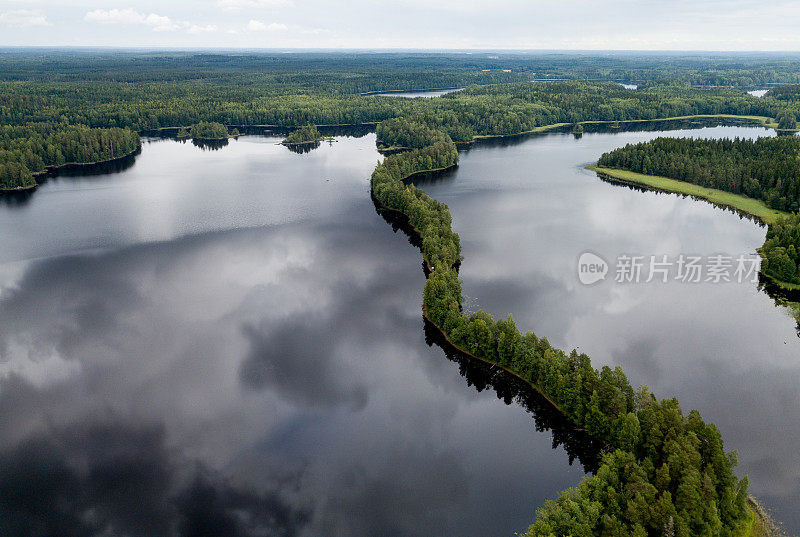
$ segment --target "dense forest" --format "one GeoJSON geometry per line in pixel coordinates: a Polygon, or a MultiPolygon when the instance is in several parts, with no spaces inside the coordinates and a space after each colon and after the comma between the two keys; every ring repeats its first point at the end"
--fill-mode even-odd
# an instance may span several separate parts
{"type": "Polygon", "coordinates": [[[483,310],[468,316],[462,315],[463,294],[456,267],[460,260],[460,240],[452,230],[449,209],[404,180],[413,174],[454,164],[458,156],[452,141],[444,134],[412,122],[392,122],[379,127],[387,142],[409,146],[409,151],[388,157],[374,171],[371,180],[373,195],[382,206],[407,215],[410,226],[420,235],[422,253],[431,270],[423,293],[425,315],[458,347],[482,360],[498,364],[527,381],[555,403],[574,424],[606,442],[609,448],[597,473],[541,509],[537,521],[527,532],[532,536],[570,535],[657,536],[734,535],[746,520],[747,480],[738,481],[734,473],[736,455],[725,453],[720,433],[713,424],[706,424],[695,410],[685,416],[675,399],[659,401],[643,387],[635,391],[620,368],[595,370],[586,354],[565,353],[550,346],[546,339],[518,331],[511,316],[499,322],[483,310]],[[385,130],[396,125],[400,132],[393,137],[385,130]]]}
{"type": "MultiPolygon", "coordinates": [[[[86,53],[56,52],[44,55],[32,53],[0,54],[0,125],[38,129],[40,124],[65,131],[64,140],[82,128],[121,128],[143,133],[156,129],[217,124],[231,128],[254,125],[284,127],[311,125],[372,124],[399,117],[445,132],[455,143],[468,143],[478,136],[514,135],[553,124],[587,121],[624,121],[699,114],[734,114],[775,118],[782,114],[800,115],[800,102],[769,97],[757,99],[736,88],[690,89],[681,81],[681,71],[674,71],[676,87],[657,85],[633,91],[612,82],[561,81],[526,82],[535,68],[536,77],[589,78],[585,58],[517,55],[463,57],[459,55],[334,55],[304,54],[287,56],[210,54],[86,53]],[[416,89],[447,86],[468,86],[441,99],[403,99],[366,95],[362,93],[392,89],[416,89]]],[[[31,175],[41,167],[27,165],[40,159],[45,167],[59,164],[40,144],[35,144],[23,155],[5,154],[0,184],[8,186],[31,183],[31,175]]],[[[632,63],[658,80],[667,73],[656,61],[621,56],[610,61],[622,66],[632,63]]],[[[25,132],[12,130],[4,135],[4,145],[25,145],[30,138],[25,132]],[[10,139],[14,132],[20,132],[18,141],[10,139]]],[[[125,150],[117,143],[108,156],[120,156],[125,150]]],[[[220,126],[198,138],[221,136],[220,126]]],[[[619,72],[609,68],[601,78],[609,79],[619,72]]],[[[65,153],[72,149],[55,147],[65,153]]]]}
{"type": "Polygon", "coordinates": [[[75,163],[90,163],[113,159],[134,152],[140,145],[139,135],[129,130],[117,128],[103,129],[94,129],[79,125],[70,126],[47,122],[21,126],[9,125],[0,125],[0,189],[28,188],[36,184],[34,175],[43,172],[49,167],[75,163]]]}
{"type": "Polygon", "coordinates": [[[602,155],[597,164],[602,167],[624,169],[640,173],[667,177],[762,200],[769,206],[775,209],[794,212],[800,208],[800,138],[795,136],[781,136],[774,138],[722,140],[682,138],[658,138],[649,142],[630,144],[602,155]]]}
{"type": "Polygon", "coordinates": [[[800,84],[793,84],[791,85],[781,85],[770,89],[765,96],[771,98],[781,101],[795,102],[800,101],[800,84]]]}
{"type": "Polygon", "coordinates": [[[126,51],[32,50],[0,53],[0,80],[24,80],[60,83],[78,81],[139,83],[145,82],[228,81],[239,86],[244,81],[296,90],[351,93],[462,87],[472,84],[487,84],[546,79],[598,80],[637,83],[641,86],[672,85],[703,87],[733,87],[749,89],[779,84],[800,84],[800,54],[778,53],[694,53],[578,52],[574,53],[546,52],[397,53],[385,52],[298,53],[294,54],[245,52],[229,53],[162,51],[126,51]]]}
{"type": "Polygon", "coordinates": [[[781,281],[793,284],[800,285],[800,214],[795,214],[772,223],[768,230],[765,242],[761,249],[761,253],[764,258],[762,269],[765,273],[781,281]]]}

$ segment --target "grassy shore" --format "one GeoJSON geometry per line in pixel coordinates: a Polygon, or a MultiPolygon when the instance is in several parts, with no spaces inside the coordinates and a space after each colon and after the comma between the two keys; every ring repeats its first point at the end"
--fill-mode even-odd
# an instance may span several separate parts
{"type": "Polygon", "coordinates": [[[684,194],[704,199],[715,204],[730,207],[751,215],[768,224],[774,223],[779,217],[788,216],[789,213],[773,209],[767,206],[763,201],[748,197],[673,179],[667,177],[647,175],[626,170],[593,166],[588,166],[588,168],[608,177],[623,183],[642,186],[667,192],[684,194]]]}
{"type": "MultiPolygon", "coordinates": [[[[594,165],[586,167],[601,175],[621,183],[644,187],[660,191],[689,195],[706,200],[717,205],[729,207],[750,215],[767,224],[772,224],[780,217],[790,216],[790,213],[773,209],[767,206],[763,201],[748,197],[719,190],[700,186],[694,184],[660,176],[647,175],[621,169],[607,168],[594,165]]],[[[786,290],[795,291],[800,290],[800,285],[782,281],[764,273],[774,284],[786,290]]],[[[800,323],[800,305],[789,302],[797,312],[795,316],[800,323]]]]}
{"type": "Polygon", "coordinates": [[[782,537],[785,535],[772,519],[766,511],[754,497],[748,496],[747,501],[747,505],[749,513],[749,519],[747,523],[738,534],[737,537],[782,537]]]}
{"type": "Polygon", "coordinates": [[[624,124],[629,123],[666,121],[694,119],[738,119],[751,120],[760,123],[763,127],[777,129],[778,124],[774,118],[763,116],[743,115],[721,114],[701,114],[697,115],[676,116],[663,118],[657,118],[648,120],[642,119],[614,121],[584,121],[580,124],[602,124],[607,123],[611,124],[616,123],[624,124]]]}

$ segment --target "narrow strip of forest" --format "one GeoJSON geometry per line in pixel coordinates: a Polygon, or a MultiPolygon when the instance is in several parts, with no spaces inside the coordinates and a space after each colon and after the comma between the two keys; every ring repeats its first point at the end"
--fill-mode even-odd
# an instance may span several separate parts
{"type": "Polygon", "coordinates": [[[455,266],[460,262],[460,238],[452,230],[449,209],[403,179],[410,174],[450,166],[459,160],[455,145],[446,134],[406,120],[392,120],[378,127],[381,142],[398,143],[415,149],[387,157],[373,172],[371,182],[373,196],[385,207],[403,213],[420,236],[422,254],[431,271],[425,285],[423,303],[425,315],[454,346],[471,355],[507,369],[536,388],[557,406],[574,425],[605,441],[610,447],[597,473],[543,507],[527,535],[661,535],[668,531],[677,535],[742,535],[751,527],[754,514],[746,505],[747,479],[738,480],[734,474],[735,458],[724,451],[721,437],[714,424],[706,424],[695,410],[684,416],[676,399],[658,400],[644,388],[635,391],[620,368],[595,370],[586,354],[560,352],[532,332],[520,333],[511,317],[497,321],[483,310],[467,316],[462,314],[462,289],[455,266]]]}

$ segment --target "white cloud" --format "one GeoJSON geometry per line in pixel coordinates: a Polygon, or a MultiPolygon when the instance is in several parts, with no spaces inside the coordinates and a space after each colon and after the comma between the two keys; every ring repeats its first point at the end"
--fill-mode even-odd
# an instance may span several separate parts
{"type": "Polygon", "coordinates": [[[12,10],[0,14],[0,23],[10,27],[43,27],[52,26],[41,12],[28,10],[12,10]]]}
{"type": "Polygon", "coordinates": [[[260,21],[251,19],[246,26],[247,30],[255,32],[262,31],[266,31],[267,25],[260,21]]]}
{"type": "Polygon", "coordinates": [[[87,12],[84,17],[84,21],[106,24],[112,24],[123,23],[127,24],[144,23],[146,19],[144,15],[130,8],[121,10],[117,9],[105,10],[99,9],[87,12]]]}
{"type": "Polygon", "coordinates": [[[105,10],[99,9],[87,12],[84,17],[85,21],[103,24],[143,24],[149,26],[155,31],[172,31],[177,30],[187,24],[174,22],[169,17],[151,13],[146,16],[142,13],[138,12],[131,8],[121,9],[117,9],[105,10]]]}
{"type": "Polygon", "coordinates": [[[264,8],[274,8],[289,7],[293,5],[292,0],[218,0],[217,5],[225,10],[234,11],[243,9],[264,8]]]}
{"type": "Polygon", "coordinates": [[[268,24],[268,25],[261,21],[251,19],[248,23],[246,27],[248,31],[255,32],[275,32],[284,31],[288,30],[288,26],[284,24],[275,22],[268,24]]]}
{"type": "Polygon", "coordinates": [[[198,34],[216,32],[218,29],[216,25],[212,25],[210,24],[205,26],[195,25],[191,25],[187,32],[191,34],[198,34]]]}
{"type": "Polygon", "coordinates": [[[170,18],[165,16],[161,16],[151,13],[145,20],[145,24],[146,24],[152,27],[154,31],[173,31],[178,29],[182,26],[180,24],[172,22],[170,18]]]}

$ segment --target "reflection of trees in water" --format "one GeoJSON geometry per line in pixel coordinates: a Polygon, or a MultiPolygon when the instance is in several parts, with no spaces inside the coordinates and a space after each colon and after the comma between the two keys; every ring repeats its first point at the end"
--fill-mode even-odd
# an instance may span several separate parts
{"type": "Polygon", "coordinates": [[[466,380],[468,385],[473,387],[479,392],[489,389],[493,389],[498,398],[502,400],[508,405],[514,403],[522,407],[533,416],[536,431],[552,431],[553,447],[563,446],[568,455],[570,464],[577,460],[583,465],[585,472],[595,472],[598,467],[605,443],[582,430],[576,429],[570,421],[545,398],[525,382],[499,367],[465,355],[448,342],[431,322],[424,318],[426,344],[430,346],[435,344],[443,349],[448,359],[458,364],[460,373],[466,380]]]}
{"type": "MultiPolygon", "coordinates": [[[[667,120],[636,120],[628,122],[604,123],[585,123],[581,124],[584,133],[617,134],[625,132],[652,132],[678,130],[687,130],[723,126],[752,127],[764,127],[758,120],[743,118],[687,118],[667,120]]],[[[574,126],[570,124],[540,132],[514,135],[498,138],[490,138],[480,139],[471,144],[464,145],[463,149],[467,151],[473,146],[492,147],[505,147],[518,145],[534,137],[546,136],[554,134],[574,135],[574,126]]],[[[580,141],[583,136],[573,136],[580,141]]]]}
{"type": "Polygon", "coordinates": [[[759,278],[758,289],[768,295],[774,302],[777,306],[787,308],[797,322],[796,328],[797,336],[800,337],[800,290],[790,290],[779,286],[762,273],[759,273],[759,278]]]}
{"type": "MultiPolygon", "coordinates": [[[[119,173],[132,167],[135,163],[136,156],[142,151],[138,150],[131,154],[111,161],[93,164],[83,164],[65,165],[36,177],[37,187],[45,184],[57,178],[72,177],[88,177],[119,173]]],[[[36,193],[37,188],[33,188],[25,191],[12,191],[0,193],[0,204],[11,208],[26,206],[36,193]]]]}
{"type": "Polygon", "coordinates": [[[34,195],[36,188],[32,188],[21,191],[9,191],[0,193],[0,204],[7,207],[14,208],[24,207],[34,195]]]}
{"type": "Polygon", "coordinates": [[[192,139],[192,144],[197,147],[203,150],[218,150],[228,145],[230,141],[226,138],[224,139],[215,140],[207,139],[192,139]]]}
{"type": "MultiPolygon", "coordinates": [[[[563,445],[568,455],[570,464],[577,458],[587,472],[594,472],[598,466],[604,443],[582,430],[578,430],[569,420],[548,401],[527,383],[499,367],[465,355],[447,341],[433,324],[423,317],[424,321],[426,342],[429,346],[435,344],[443,349],[448,359],[458,364],[460,373],[466,379],[468,384],[480,392],[488,388],[493,389],[499,398],[509,405],[515,403],[533,415],[536,431],[552,431],[553,439],[553,449],[563,445]]],[[[419,248],[421,244],[419,237],[408,225],[407,217],[401,213],[382,209],[373,197],[376,212],[396,231],[402,230],[406,235],[413,246],[419,248]]],[[[423,269],[427,274],[427,266],[423,263],[423,269]]]]}
{"type": "Polygon", "coordinates": [[[321,143],[318,141],[306,143],[298,144],[284,144],[285,147],[291,151],[298,154],[305,154],[310,152],[320,147],[321,143]]]}
{"type": "MultiPolygon", "coordinates": [[[[790,290],[782,288],[760,272],[759,277],[758,289],[766,294],[775,302],[776,306],[787,308],[797,322],[796,331],[800,338],[800,290],[790,290]]],[[[729,206],[717,204],[703,198],[682,193],[668,192],[646,186],[624,182],[598,172],[598,177],[605,182],[617,186],[623,187],[640,192],[652,192],[669,196],[688,197],[711,204],[724,211],[734,213],[742,219],[749,220],[763,228],[765,225],[762,221],[750,214],[729,206]]]]}

